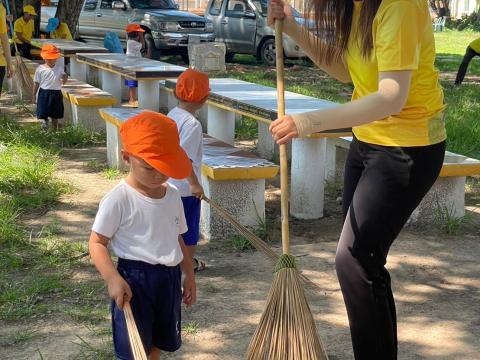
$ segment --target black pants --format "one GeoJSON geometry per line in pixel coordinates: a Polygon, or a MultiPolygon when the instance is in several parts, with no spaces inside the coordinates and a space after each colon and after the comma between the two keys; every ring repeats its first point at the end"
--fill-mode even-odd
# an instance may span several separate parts
{"type": "Polygon", "coordinates": [[[1,95],[3,88],[3,84],[6,72],[6,66],[0,66],[0,95],[1,95]]]}
{"type": "MultiPolygon", "coordinates": [[[[17,47],[22,57],[32,60],[31,49],[32,48],[31,44],[25,43],[21,44],[17,44],[17,47]]],[[[11,50],[12,56],[15,56],[15,48],[13,44],[11,47],[11,50]]]]}
{"type": "Polygon", "coordinates": [[[396,314],[389,273],[385,267],[388,252],[390,247],[409,217],[436,180],[442,166],[445,149],[445,142],[430,146],[405,148],[378,146],[361,142],[354,138],[351,145],[346,164],[343,202],[345,220],[336,255],[336,268],[348,315],[355,358],[357,360],[392,360],[397,358],[397,341],[396,314]]]}
{"type": "Polygon", "coordinates": [[[478,53],[469,46],[468,46],[466,50],[466,52],[463,59],[458,71],[455,82],[455,85],[460,85],[463,81],[469,65],[470,61],[476,56],[480,56],[480,54],[478,53]]]}

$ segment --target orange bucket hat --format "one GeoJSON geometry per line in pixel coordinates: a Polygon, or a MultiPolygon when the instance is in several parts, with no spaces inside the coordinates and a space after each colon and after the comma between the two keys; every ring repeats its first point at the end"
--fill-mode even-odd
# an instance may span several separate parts
{"type": "Polygon", "coordinates": [[[141,28],[142,27],[138,24],[134,23],[130,24],[128,24],[126,28],[126,32],[128,33],[133,32],[145,32],[145,30],[141,28]]]}
{"type": "Polygon", "coordinates": [[[175,93],[177,98],[183,101],[188,102],[199,103],[205,100],[208,96],[210,92],[209,81],[208,76],[204,73],[189,68],[179,76],[177,80],[175,93]]]}
{"type": "Polygon", "coordinates": [[[51,60],[60,58],[61,56],[59,49],[55,46],[51,44],[45,44],[41,49],[41,54],[40,52],[41,57],[45,60],[51,60]]]}
{"type": "Polygon", "coordinates": [[[192,166],[190,160],[180,145],[179,137],[176,123],[165,115],[150,111],[144,111],[130,118],[120,126],[120,133],[125,151],[141,159],[160,172],[174,179],[184,179],[192,172],[192,166]]]}

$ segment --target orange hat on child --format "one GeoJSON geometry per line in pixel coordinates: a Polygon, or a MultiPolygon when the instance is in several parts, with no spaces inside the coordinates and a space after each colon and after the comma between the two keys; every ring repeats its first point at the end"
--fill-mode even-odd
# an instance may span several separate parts
{"type": "Polygon", "coordinates": [[[143,160],[151,166],[163,174],[175,179],[184,179],[192,172],[192,166],[190,160],[180,145],[178,130],[175,122],[166,116],[162,114],[150,111],[144,111],[130,118],[120,126],[120,133],[123,145],[125,151],[143,160]]]}
{"type": "Polygon", "coordinates": [[[138,24],[134,23],[130,24],[128,24],[126,28],[126,32],[128,33],[133,32],[145,32],[145,30],[141,28],[142,27],[138,24]]]}
{"type": "Polygon", "coordinates": [[[40,52],[41,57],[45,60],[51,60],[60,58],[61,55],[59,49],[55,46],[51,44],[45,44],[41,49],[41,54],[40,52]]]}
{"type": "Polygon", "coordinates": [[[208,96],[210,92],[209,81],[207,74],[194,70],[189,68],[179,76],[177,80],[175,93],[177,98],[183,101],[188,102],[199,103],[205,100],[208,96]]]}

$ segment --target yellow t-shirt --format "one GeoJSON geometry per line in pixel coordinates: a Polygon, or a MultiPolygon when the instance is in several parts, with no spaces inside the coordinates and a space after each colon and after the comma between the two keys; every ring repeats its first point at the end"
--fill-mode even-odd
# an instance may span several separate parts
{"type": "Polygon", "coordinates": [[[470,43],[469,46],[476,52],[480,54],[480,37],[470,43]]]}
{"type": "Polygon", "coordinates": [[[33,19],[31,19],[27,22],[21,17],[15,21],[14,28],[14,41],[18,44],[22,44],[23,42],[19,40],[16,34],[17,32],[22,34],[25,39],[29,41],[31,40],[34,32],[34,23],[33,19]]]}
{"type": "Polygon", "coordinates": [[[383,0],[374,19],[372,29],[374,46],[370,59],[365,59],[361,54],[361,47],[355,34],[362,5],[362,1],[354,1],[355,6],[351,32],[346,57],[349,70],[355,88],[352,98],[354,100],[378,91],[379,72],[412,70],[412,78],[408,98],[401,112],[388,118],[353,128],[353,132],[359,140],[369,143],[387,146],[424,146],[438,143],[446,139],[445,125],[441,113],[444,108],[443,91],[439,84],[439,75],[434,66],[435,54],[435,45],[427,1],[422,0],[383,0]]]}
{"type": "MultiPolygon", "coordinates": [[[[5,35],[3,34],[7,34],[6,14],[6,10],[3,4],[0,4],[0,34],[5,35]]],[[[6,61],[2,46],[0,45],[0,66],[6,66],[6,61]]]]}
{"type": "Polygon", "coordinates": [[[71,34],[67,24],[62,22],[59,27],[59,28],[54,31],[50,33],[50,38],[53,39],[60,39],[73,40],[73,38],[71,34]]]}

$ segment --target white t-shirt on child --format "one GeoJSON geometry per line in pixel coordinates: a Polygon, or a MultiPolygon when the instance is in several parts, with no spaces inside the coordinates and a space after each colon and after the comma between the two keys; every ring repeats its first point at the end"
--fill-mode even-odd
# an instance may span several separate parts
{"type": "Polygon", "coordinates": [[[127,40],[127,44],[126,55],[129,56],[142,57],[141,51],[142,47],[142,44],[135,40],[129,39],[127,40]]]}
{"type": "Polygon", "coordinates": [[[152,199],[142,194],[132,187],[124,179],[101,200],[92,230],[99,234],[111,239],[111,247],[114,253],[118,257],[131,260],[137,260],[153,264],[162,264],[168,266],[178,265],[184,259],[178,240],[178,236],[186,232],[187,228],[182,202],[177,190],[167,184],[167,190],[165,196],[161,199],[152,199]]]}
{"type": "MultiPolygon", "coordinates": [[[[203,154],[203,134],[200,122],[190,113],[178,107],[176,107],[170,111],[167,116],[176,122],[179,133],[181,147],[182,147],[191,161],[195,174],[201,184],[201,166],[203,154]]],[[[176,187],[182,197],[192,196],[188,179],[180,180],[170,179],[168,182],[176,187]]]]}
{"type": "Polygon", "coordinates": [[[64,66],[64,57],[60,57],[56,62],[54,67],[52,68],[45,64],[39,65],[35,72],[34,79],[34,83],[39,83],[39,88],[46,90],[61,90],[63,84],[62,81],[62,77],[65,73],[64,66]]]}

